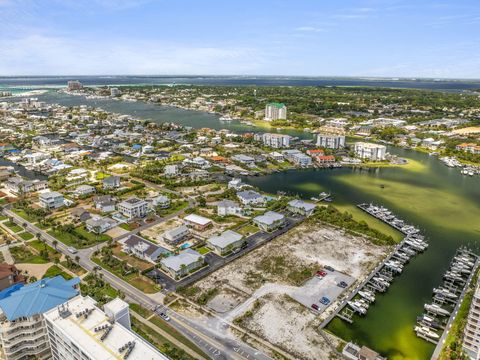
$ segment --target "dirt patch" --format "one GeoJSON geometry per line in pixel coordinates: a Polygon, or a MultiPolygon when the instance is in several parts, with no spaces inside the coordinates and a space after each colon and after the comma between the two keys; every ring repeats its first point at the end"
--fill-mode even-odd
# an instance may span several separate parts
{"type": "Polygon", "coordinates": [[[120,226],[117,226],[107,231],[106,234],[113,238],[115,238],[123,235],[127,233],[128,233],[128,231],[124,229],[119,227],[120,226]]]}
{"type": "Polygon", "coordinates": [[[243,296],[227,288],[223,288],[221,292],[208,302],[207,306],[212,310],[217,313],[222,314],[230,311],[237,307],[241,302],[245,300],[243,296]]]}
{"type": "Polygon", "coordinates": [[[247,312],[241,318],[237,318],[236,323],[248,330],[252,332],[301,359],[329,359],[331,350],[315,329],[318,327],[315,315],[285,295],[275,294],[271,294],[257,300],[247,312]],[[297,316],[291,316],[292,312],[297,316]]]}
{"type": "Polygon", "coordinates": [[[27,274],[30,276],[33,276],[37,278],[37,279],[41,279],[43,277],[49,267],[50,268],[53,264],[54,263],[38,264],[19,263],[15,265],[18,269],[27,274]]]}

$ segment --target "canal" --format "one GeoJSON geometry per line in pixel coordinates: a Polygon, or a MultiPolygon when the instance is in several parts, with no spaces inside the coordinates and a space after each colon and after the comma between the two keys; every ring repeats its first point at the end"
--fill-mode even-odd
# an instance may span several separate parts
{"type": "Polygon", "coordinates": [[[353,325],[336,318],[328,325],[327,329],[347,341],[352,340],[370,347],[395,360],[412,359],[424,360],[429,358],[434,349],[433,345],[416,337],[413,328],[417,316],[423,312],[423,304],[431,300],[433,287],[439,284],[452,256],[459,245],[467,245],[478,251],[480,236],[480,178],[462,176],[458,170],[445,167],[435,156],[391,147],[389,151],[410,160],[410,164],[405,167],[369,169],[298,170],[245,179],[247,182],[267,192],[285,191],[307,199],[324,191],[331,192],[334,197],[334,205],[353,214],[356,218],[365,220],[380,230],[388,232],[393,231],[354,208],[356,204],[363,202],[374,202],[388,207],[403,219],[421,228],[431,244],[428,250],[411,261],[400,276],[396,278],[386,294],[380,296],[364,318],[356,317],[353,325]]]}
{"type": "MultiPolygon", "coordinates": [[[[330,170],[295,170],[256,177],[250,177],[245,180],[264,191],[272,193],[283,191],[308,199],[324,191],[331,192],[334,197],[334,205],[353,214],[355,218],[366,221],[372,226],[393,235],[399,240],[401,236],[390,228],[356,209],[355,205],[361,202],[374,202],[388,207],[400,217],[422,229],[430,243],[428,251],[412,260],[401,275],[393,283],[385,295],[379,295],[375,304],[371,306],[365,318],[355,318],[354,324],[348,324],[338,319],[332,320],[327,329],[344,339],[367,345],[394,360],[423,360],[429,358],[433,350],[433,346],[415,336],[413,329],[417,315],[422,314],[424,303],[431,300],[432,288],[440,283],[451,258],[459,245],[467,245],[479,251],[478,241],[480,237],[480,178],[462,176],[458,170],[446,167],[436,158],[423,153],[391,147],[388,151],[410,160],[407,166],[372,169],[345,168],[330,170]]],[[[159,123],[172,122],[197,128],[206,127],[217,129],[225,128],[236,132],[261,131],[265,129],[247,126],[238,122],[220,123],[217,115],[138,102],[123,102],[109,99],[101,100],[87,99],[54,92],[39,96],[39,100],[70,106],[85,104],[100,107],[108,111],[131,115],[141,119],[148,119],[159,123]]],[[[298,131],[284,131],[290,135],[308,138],[312,135],[298,131]]]]}

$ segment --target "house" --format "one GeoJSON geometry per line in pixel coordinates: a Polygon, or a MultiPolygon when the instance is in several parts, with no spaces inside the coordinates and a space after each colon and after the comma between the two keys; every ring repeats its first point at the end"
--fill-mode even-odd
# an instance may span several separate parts
{"type": "Polygon", "coordinates": [[[337,149],[344,148],[345,146],[345,136],[341,135],[325,134],[321,134],[321,133],[317,135],[317,140],[316,142],[317,146],[324,147],[322,148],[337,149]]]}
{"type": "Polygon", "coordinates": [[[283,154],[275,151],[268,154],[268,156],[272,159],[279,162],[283,162],[285,159],[283,155],[283,154]]]}
{"type": "Polygon", "coordinates": [[[354,151],[356,156],[362,159],[366,159],[374,161],[379,161],[385,160],[386,156],[386,146],[372,143],[356,142],[354,146],[354,151]]]}
{"type": "Polygon", "coordinates": [[[226,216],[231,215],[240,216],[243,214],[243,210],[241,206],[236,202],[230,200],[224,199],[226,200],[219,201],[217,204],[217,215],[222,216],[226,216]]]}
{"type": "Polygon", "coordinates": [[[312,161],[312,158],[298,150],[294,149],[292,150],[286,150],[282,151],[283,156],[290,162],[296,165],[301,166],[307,166],[311,165],[312,161]]]}
{"type": "Polygon", "coordinates": [[[331,164],[335,163],[335,156],[331,155],[321,155],[323,156],[318,156],[314,157],[315,161],[319,163],[320,164],[331,164]]]}
{"type": "Polygon", "coordinates": [[[238,154],[233,156],[230,158],[234,161],[236,161],[248,166],[251,167],[255,165],[255,159],[252,157],[242,154],[238,154]]]}
{"type": "Polygon", "coordinates": [[[168,177],[173,177],[177,175],[178,175],[179,171],[179,166],[177,165],[166,165],[164,169],[164,175],[168,177]]]}
{"type": "Polygon", "coordinates": [[[152,263],[156,263],[161,255],[167,252],[166,249],[160,247],[147,240],[136,235],[130,235],[125,241],[123,245],[123,250],[127,253],[131,254],[141,259],[152,263]]]}
{"type": "Polygon", "coordinates": [[[268,211],[262,215],[258,216],[253,219],[253,223],[261,229],[265,231],[272,231],[282,226],[285,222],[285,215],[272,211],[268,211]]]}
{"type": "Polygon", "coordinates": [[[155,207],[159,207],[163,209],[168,208],[170,205],[170,199],[166,196],[164,195],[160,195],[152,199],[152,206],[155,207]]]}
{"type": "Polygon", "coordinates": [[[52,209],[56,209],[63,206],[64,204],[64,198],[62,194],[58,192],[52,191],[54,192],[48,191],[47,192],[41,193],[39,197],[40,202],[40,206],[48,210],[52,209]]]}
{"type": "Polygon", "coordinates": [[[100,211],[105,213],[107,212],[111,212],[115,210],[115,202],[111,196],[109,195],[104,195],[102,196],[95,196],[93,200],[95,205],[95,208],[100,211]]]}
{"type": "Polygon", "coordinates": [[[148,205],[146,201],[139,199],[135,197],[132,197],[116,205],[119,212],[130,220],[136,218],[140,218],[145,217],[148,211],[148,205]]]}
{"type": "Polygon", "coordinates": [[[117,223],[113,220],[109,218],[108,218],[94,217],[96,218],[92,218],[88,219],[85,223],[86,225],[86,229],[91,232],[98,234],[101,234],[116,226],[117,223]]]}
{"type": "Polygon", "coordinates": [[[102,180],[103,185],[103,189],[116,189],[120,187],[121,185],[121,180],[119,176],[110,176],[102,180]]]}
{"type": "Polygon", "coordinates": [[[48,182],[44,180],[35,180],[31,181],[27,180],[24,180],[20,177],[10,177],[5,183],[5,187],[14,194],[24,194],[37,191],[43,190],[48,188],[48,182]]]}
{"type": "Polygon", "coordinates": [[[71,211],[72,218],[76,221],[80,222],[84,222],[91,218],[91,214],[88,211],[81,207],[77,207],[71,211]]]}
{"type": "Polygon", "coordinates": [[[0,266],[0,291],[5,289],[15,284],[19,283],[23,283],[27,280],[21,273],[14,265],[10,265],[3,262],[0,266]]]}
{"type": "Polygon", "coordinates": [[[190,231],[187,226],[183,225],[180,226],[166,231],[161,235],[161,236],[165,242],[166,242],[170,244],[177,244],[185,239],[189,236],[190,232],[190,231]]]}
{"type": "Polygon", "coordinates": [[[314,211],[316,207],[314,204],[312,204],[305,202],[301,200],[293,200],[289,202],[287,207],[289,211],[305,216],[310,216],[314,211]]]}
{"type": "Polygon", "coordinates": [[[79,197],[89,195],[95,193],[96,191],[95,187],[88,185],[80,185],[74,190],[73,194],[75,197],[79,197]]]}
{"type": "Polygon", "coordinates": [[[232,189],[231,188],[239,190],[243,187],[245,186],[240,178],[234,178],[228,182],[228,189],[232,189]]]}
{"type": "Polygon", "coordinates": [[[205,159],[202,157],[196,157],[192,159],[187,159],[183,160],[183,164],[198,168],[205,169],[209,168],[211,166],[209,161],[205,159]]]}
{"type": "Polygon", "coordinates": [[[258,205],[260,206],[264,205],[266,201],[264,196],[252,190],[244,190],[246,191],[241,191],[236,194],[241,203],[246,206],[258,205]]]}
{"type": "Polygon", "coordinates": [[[227,254],[241,247],[244,242],[243,239],[243,235],[231,230],[227,230],[219,235],[211,236],[207,241],[207,243],[218,255],[222,256],[227,254]]]}
{"type": "Polygon", "coordinates": [[[198,215],[194,214],[190,214],[183,219],[187,226],[194,228],[195,230],[202,231],[206,229],[212,225],[213,223],[211,220],[205,217],[198,215]]]}
{"type": "Polygon", "coordinates": [[[171,256],[160,261],[162,269],[170,275],[173,279],[178,279],[196,270],[204,265],[204,257],[199,253],[191,249],[187,249],[178,255],[171,256]]]}

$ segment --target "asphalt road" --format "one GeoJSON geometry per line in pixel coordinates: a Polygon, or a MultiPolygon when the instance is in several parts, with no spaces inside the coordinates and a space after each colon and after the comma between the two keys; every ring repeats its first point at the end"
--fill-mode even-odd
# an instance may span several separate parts
{"type": "MultiPolygon", "coordinates": [[[[230,338],[222,334],[215,332],[200,324],[177,313],[172,310],[168,309],[168,313],[172,320],[170,323],[181,333],[187,337],[208,354],[213,359],[236,359],[265,360],[270,358],[242,342],[230,338]]],[[[87,249],[80,249],[77,253],[73,254],[69,251],[67,246],[50,235],[45,231],[35,226],[8,209],[4,208],[5,215],[9,216],[19,225],[26,224],[26,229],[33,234],[40,234],[41,238],[49,245],[53,247],[53,241],[57,242],[57,250],[66,255],[74,258],[78,256],[79,265],[91,272],[97,266],[90,258],[93,252],[97,249],[106,245],[106,243],[99,244],[87,249]]],[[[138,303],[147,308],[153,310],[163,305],[103,268],[97,272],[103,274],[103,279],[113,287],[125,294],[132,301],[138,303]]]]}

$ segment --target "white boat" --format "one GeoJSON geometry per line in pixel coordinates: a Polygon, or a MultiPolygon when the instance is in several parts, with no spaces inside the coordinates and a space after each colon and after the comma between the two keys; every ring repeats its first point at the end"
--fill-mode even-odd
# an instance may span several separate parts
{"type": "Polygon", "coordinates": [[[355,311],[362,315],[364,315],[368,312],[367,311],[361,304],[356,301],[348,301],[347,304],[355,311]]]}
{"type": "Polygon", "coordinates": [[[434,288],[433,291],[436,294],[441,294],[446,297],[453,299],[459,298],[458,297],[458,296],[449,290],[444,288],[434,288]]]}
{"type": "Polygon", "coordinates": [[[359,295],[365,299],[370,302],[374,302],[375,301],[375,297],[373,293],[371,291],[367,290],[360,290],[358,293],[359,295]]]}
{"type": "Polygon", "coordinates": [[[436,304],[425,304],[424,306],[425,310],[429,311],[436,314],[443,316],[449,316],[450,314],[450,312],[436,304]]]}
{"type": "Polygon", "coordinates": [[[222,121],[229,122],[233,120],[233,118],[228,115],[225,115],[221,117],[220,116],[219,121],[222,121]]]}
{"type": "Polygon", "coordinates": [[[420,334],[428,337],[434,339],[438,339],[440,336],[435,332],[428,327],[426,326],[415,326],[415,328],[414,329],[417,334],[420,334]]]}

